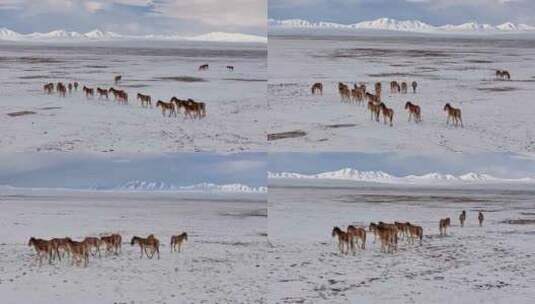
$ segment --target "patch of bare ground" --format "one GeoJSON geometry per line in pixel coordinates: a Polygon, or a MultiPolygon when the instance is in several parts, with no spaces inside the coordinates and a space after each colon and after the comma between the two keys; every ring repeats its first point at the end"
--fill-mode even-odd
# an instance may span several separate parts
{"type": "Polygon", "coordinates": [[[188,76],[165,76],[163,77],[158,77],[154,79],[158,80],[169,81],[188,82],[204,82],[208,81],[203,78],[188,76]]]}
{"type": "Polygon", "coordinates": [[[506,86],[508,87],[480,87],[476,89],[480,91],[491,92],[509,92],[519,90],[518,88],[512,87],[506,86]]]}
{"type": "Polygon", "coordinates": [[[494,62],[490,60],[476,59],[468,59],[470,60],[465,60],[466,62],[471,63],[479,63],[481,64],[494,63],[494,62]]]}
{"type": "Polygon", "coordinates": [[[40,110],[53,110],[60,109],[63,107],[59,107],[55,106],[56,107],[44,107],[38,109],[40,110]]]}
{"type": "Polygon", "coordinates": [[[331,125],[327,125],[324,127],[329,128],[335,128],[333,129],[340,128],[345,128],[354,127],[357,125],[355,124],[333,124],[331,125]]]}
{"type": "Polygon", "coordinates": [[[50,77],[46,75],[30,75],[28,76],[23,76],[17,77],[20,79],[47,79],[50,77]]]}
{"type": "Polygon", "coordinates": [[[535,225],[535,219],[508,219],[510,220],[505,220],[500,222],[500,223],[516,225],[535,225]]]}
{"type": "Polygon", "coordinates": [[[247,78],[223,78],[223,80],[228,81],[233,81],[250,82],[267,82],[267,79],[263,79],[247,78]]]}
{"type": "Polygon", "coordinates": [[[268,141],[278,140],[282,139],[293,138],[303,137],[306,136],[307,133],[303,131],[299,130],[295,130],[297,131],[292,131],[276,133],[268,134],[267,137],[268,141]]]}
{"type": "Polygon", "coordinates": [[[15,112],[7,113],[8,116],[12,117],[16,117],[28,115],[32,115],[37,114],[36,112],[32,111],[17,111],[19,112],[15,112]]]}

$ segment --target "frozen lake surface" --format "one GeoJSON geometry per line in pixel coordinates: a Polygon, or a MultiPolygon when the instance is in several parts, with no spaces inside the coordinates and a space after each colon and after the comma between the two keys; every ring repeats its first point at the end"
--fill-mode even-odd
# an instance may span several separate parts
{"type": "Polygon", "coordinates": [[[265,44],[182,42],[116,42],[49,44],[29,44],[0,42],[0,79],[2,86],[0,93],[0,152],[41,151],[142,152],[212,151],[260,151],[265,147],[266,112],[266,61],[267,53],[265,44]],[[143,108],[135,98],[138,92],[151,95],[154,106],[157,100],[169,101],[172,96],[205,102],[207,109],[207,118],[200,120],[162,117],[160,110],[143,108]],[[115,102],[97,99],[87,100],[80,90],[61,98],[56,95],[45,95],[42,88],[45,83],[60,81],[65,83],[77,81],[83,86],[109,88],[113,86],[127,91],[130,99],[129,105],[120,105],[115,102]],[[198,67],[203,64],[210,64],[209,71],[198,71],[198,67]],[[113,81],[115,75],[122,75],[123,79],[117,86],[113,81]],[[233,72],[226,69],[227,64],[235,67],[233,72]],[[30,111],[25,115],[15,115],[24,111],[30,111]]]}
{"type": "Polygon", "coordinates": [[[76,303],[267,303],[267,272],[265,265],[267,246],[267,225],[265,196],[237,194],[205,195],[166,193],[135,193],[60,191],[32,191],[12,190],[0,194],[0,226],[0,291],[2,302],[7,304],[28,302],[37,303],[72,303],[74,298],[76,303]],[[102,258],[91,257],[87,268],[71,266],[69,261],[56,262],[52,265],[44,264],[40,267],[36,264],[34,249],[27,246],[30,236],[45,238],[69,236],[77,241],[87,236],[97,236],[110,233],[120,233],[123,239],[122,254],[116,256],[103,254],[102,258]],[[161,241],[161,259],[139,259],[139,248],[131,246],[129,242],[133,235],[146,236],[153,232],[161,241]],[[170,253],[169,237],[185,230],[190,236],[181,253],[170,253]]]}
{"type": "Polygon", "coordinates": [[[533,288],[535,281],[535,246],[533,241],[535,230],[535,191],[521,188],[502,190],[485,187],[432,188],[356,185],[349,187],[297,187],[285,188],[280,182],[269,190],[269,217],[268,230],[271,247],[269,258],[270,302],[277,303],[502,303],[530,303],[535,295],[533,288]],[[423,245],[410,245],[404,240],[400,240],[399,250],[393,254],[382,253],[372,234],[368,232],[366,249],[357,251],[355,256],[343,256],[339,254],[335,241],[331,236],[332,226],[342,226],[344,230],[349,224],[368,227],[369,222],[407,221],[424,227],[423,245]],[[450,216],[452,224],[446,237],[439,237],[438,220],[450,216]],[[462,210],[468,211],[464,229],[460,227],[458,217],[462,210]],[[485,215],[483,227],[477,225],[477,211],[483,211],[485,215]]]}
{"type": "Polygon", "coordinates": [[[269,41],[268,68],[269,81],[268,96],[270,116],[268,134],[289,133],[290,138],[270,140],[270,151],[343,151],[378,152],[393,151],[466,152],[507,151],[532,153],[535,149],[534,119],[535,109],[532,104],[532,97],[535,92],[535,38],[464,37],[413,35],[389,36],[385,35],[375,36],[368,35],[357,37],[327,37],[271,36],[269,41]],[[337,87],[338,82],[349,84],[364,82],[370,91],[376,81],[382,81],[383,101],[394,110],[394,128],[371,120],[366,106],[340,102],[337,87]],[[462,109],[465,128],[447,127],[443,105],[448,102],[462,109]],[[417,94],[391,94],[389,85],[392,80],[418,83],[417,94]],[[423,122],[419,125],[407,122],[408,114],[403,107],[408,100],[422,107],[423,122]],[[512,81],[495,80],[495,69],[510,70],[512,81]],[[324,96],[311,96],[310,89],[314,82],[323,82],[324,96]]]}

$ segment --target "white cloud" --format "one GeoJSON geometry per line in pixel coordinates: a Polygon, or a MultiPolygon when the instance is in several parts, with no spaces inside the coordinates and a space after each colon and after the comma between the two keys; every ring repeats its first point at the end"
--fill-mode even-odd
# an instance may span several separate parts
{"type": "Polygon", "coordinates": [[[89,1],[84,3],[85,9],[89,12],[93,13],[104,10],[106,6],[105,4],[101,2],[89,1]]]}
{"type": "Polygon", "coordinates": [[[171,1],[154,3],[154,10],[163,15],[185,20],[199,21],[205,24],[218,26],[223,25],[245,26],[258,27],[265,27],[267,18],[267,0],[192,0],[187,1],[177,0],[171,1]]]}

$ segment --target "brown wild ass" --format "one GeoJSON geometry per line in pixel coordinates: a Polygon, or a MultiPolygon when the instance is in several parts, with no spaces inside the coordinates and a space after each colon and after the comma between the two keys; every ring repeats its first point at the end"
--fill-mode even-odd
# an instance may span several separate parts
{"type": "Polygon", "coordinates": [[[169,113],[168,117],[171,117],[171,115],[177,116],[175,106],[176,105],[172,102],[164,102],[160,100],[159,99],[157,103],[156,104],[157,109],[158,107],[161,108],[162,114],[165,118],[165,112],[169,111],[169,113]]]}
{"type": "Polygon", "coordinates": [[[180,252],[181,251],[181,247],[184,242],[188,240],[188,234],[185,232],[182,233],[177,235],[173,235],[170,240],[171,253],[172,252],[176,251],[180,252]]]}
{"type": "Polygon", "coordinates": [[[459,218],[461,228],[465,226],[464,225],[466,218],[466,212],[467,211],[463,210],[460,215],[459,218]]]}
{"type": "Polygon", "coordinates": [[[447,229],[450,225],[450,219],[449,217],[447,218],[440,219],[439,224],[440,237],[441,236],[446,236],[447,234],[447,229]]]}
{"type": "Polygon", "coordinates": [[[460,126],[463,127],[463,125],[461,109],[452,107],[448,102],[444,107],[445,108],[442,109],[448,113],[447,120],[447,125],[449,125],[451,118],[452,123],[457,127],[460,122],[460,126]]]}
{"type": "Polygon", "coordinates": [[[151,96],[149,95],[144,95],[140,93],[138,93],[137,96],[137,100],[140,100],[141,104],[141,106],[145,108],[146,107],[151,107],[152,109],[152,105],[151,96]]]}
{"type": "Polygon", "coordinates": [[[109,99],[108,90],[99,88],[97,86],[97,92],[99,96],[99,100],[100,99],[103,97],[105,97],[107,101],[109,99]]]}
{"type": "Polygon", "coordinates": [[[147,238],[143,238],[136,236],[134,236],[131,240],[131,245],[134,246],[135,244],[139,245],[140,249],[140,260],[143,256],[143,252],[148,257],[146,258],[152,259],[155,253],[157,254],[157,258],[160,259],[159,246],[160,245],[159,240],[155,238],[153,234],[150,234],[147,238]],[[148,251],[148,249],[149,251],[150,249],[151,253],[150,256],[148,251]]]}
{"type": "Polygon", "coordinates": [[[338,250],[339,248],[341,254],[348,254],[348,250],[349,252],[351,238],[348,233],[344,232],[340,228],[335,226],[332,231],[331,235],[333,236],[331,237],[336,237],[338,241],[338,250]]]}
{"type": "Polygon", "coordinates": [[[478,214],[478,220],[480,228],[482,225],[484,220],[484,216],[482,212],[480,210],[478,214]]]}
{"type": "Polygon", "coordinates": [[[415,123],[417,123],[421,122],[421,111],[420,106],[414,104],[409,101],[405,103],[405,109],[409,111],[408,121],[410,122],[412,117],[414,119],[415,123]]]}
{"type": "Polygon", "coordinates": [[[319,95],[322,95],[323,93],[323,84],[321,83],[314,83],[311,88],[311,91],[312,95],[316,95],[314,94],[319,93],[319,95]]]}
{"type": "Polygon", "coordinates": [[[408,90],[408,86],[406,82],[402,82],[401,85],[401,93],[403,94],[407,94],[408,90]]]}
{"type": "Polygon", "coordinates": [[[394,113],[393,109],[389,108],[383,103],[381,102],[379,105],[379,107],[383,116],[384,122],[384,124],[387,124],[387,120],[392,128],[393,124],[393,121],[394,113]]]}
{"type": "Polygon", "coordinates": [[[69,240],[68,243],[69,250],[71,254],[71,264],[73,265],[76,263],[78,266],[82,262],[84,267],[87,267],[89,259],[89,256],[88,249],[85,243],[69,240]]]}
{"type": "Polygon", "coordinates": [[[366,230],[360,227],[355,227],[352,225],[348,225],[347,230],[347,234],[349,235],[350,239],[350,247],[353,253],[354,253],[355,244],[357,247],[359,246],[358,241],[360,238],[361,242],[360,248],[364,250],[365,249],[366,241],[366,230]]]}
{"type": "Polygon", "coordinates": [[[49,263],[52,263],[52,259],[53,249],[52,245],[50,241],[31,237],[29,241],[28,246],[32,247],[35,249],[36,253],[36,257],[39,261],[39,267],[40,265],[41,267],[43,258],[47,256],[48,254],[48,259],[49,263]]]}

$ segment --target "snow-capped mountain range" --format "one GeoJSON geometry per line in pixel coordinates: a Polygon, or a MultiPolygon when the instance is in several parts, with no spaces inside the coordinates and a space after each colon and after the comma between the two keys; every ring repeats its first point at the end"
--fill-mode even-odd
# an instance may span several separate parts
{"type": "Polygon", "coordinates": [[[455,175],[436,173],[431,173],[423,175],[411,175],[400,177],[394,176],[381,171],[361,171],[350,168],[345,168],[336,171],[326,172],[309,175],[287,172],[276,173],[268,172],[268,178],[273,179],[308,180],[334,180],[364,182],[390,184],[434,184],[438,183],[445,184],[475,184],[498,183],[535,183],[535,179],[529,177],[516,179],[510,179],[498,178],[487,174],[475,173],[469,173],[457,176],[455,175]]]}
{"type": "Polygon", "coordinates": [[[416,20],[399,20],[388,18],[382,18],[372,21],[365,21],[353,24],[342,24],[327,22],[311,22],[306,20],[298,19],[281,20],[269,19],[268,24],[269,32],[277,34],[307,32],[316,31],[339,32],[348,32],[364,30],[399,31],[404,32],[427,33],[470,33],[474,34],[481,33],[535,33],[535,27],[524,24],[516,24],[509,22],[494,26],[489,24],[482,24],[475,22],[471,22],[458,25],[451,25],[435,26],[416,20]]]}
{"type": "Polygon", "coordinates": [[[9,41],[26,41],[49,42],[67,42],[100,41],[133,40],[151,40],[174,41],[194,41],[217,42],[230,42],[267,43],[267,38],[259,36],[236,33],[214,32],[201,35],[188,37],[177,35],[146,35],[142,36],[124,35],[107,31],[102,31],[98,29],[85,33],[81,33],[62,30],[56,30],[46,33],[38,33],[22,34],[6,28],[0,28],[0,40],[9,41]]]}
{"type": "Polygon", "coordinates": [[[203,183],[187,186],[178,186],[163,182],[139,181],[131,181],[113,188],[104,190],[134,191],[158,191],[181,192],[217,192],[240,193],[263,193],[267,192],[267,187],[254,187],[242,184],[227,184],[221,185],[210,183],[203,183]]]}

